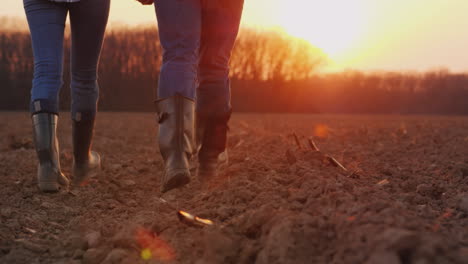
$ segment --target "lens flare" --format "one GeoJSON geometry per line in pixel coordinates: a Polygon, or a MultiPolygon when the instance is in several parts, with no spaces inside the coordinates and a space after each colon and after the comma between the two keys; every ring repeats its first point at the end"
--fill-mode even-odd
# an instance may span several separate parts
{"type": "Polygon", "coordinates": [[[141,258],[145,260],[156,259],[162,261],[169,261],[174,260],[176,255],[174,249],[165,241],[152,232],[143,228],[139,228],[136,232],[135,237],[137,243],[142,250],[140,253],[141,258]]]}
{"type": "Polygon", "coordinates": [[[316,125],[314,129],[314,135],[315,137],[324,139],[328,137],[329,131],[329,130],[328,126],[321,124],[317,125],[316,125]]]}
{"type": "Polygon", "coordinates": [[[146,248],[142,250],[141,253],[141,258],[144,260],[150,260],[152,258],[152,254],[150,249],[146,248]]]}

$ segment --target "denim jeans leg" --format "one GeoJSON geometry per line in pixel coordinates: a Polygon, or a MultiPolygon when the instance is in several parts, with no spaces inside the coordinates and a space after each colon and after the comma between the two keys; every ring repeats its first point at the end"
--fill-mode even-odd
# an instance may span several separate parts
{"type": "Polygon", "coordinates": [[[68,10],[66,4],[53,3],[49,1],[37,0],[24,0],[23,2],[26,15],[30,30],[34,57],[34,74],[31,92],[31,113],[45,112],[54,113],[58,113],[58,100],[60,88],[63,84],[62,74],[63,66],[63,42],[65,23],[68,10]]]}
{"type": "Polygon", "coordinates": [[[70,4],[70,16],[72,36],[71,57],[71,90],[72,100],[71,109],[72,119],[76,120],[77,113],[80,113],[78,119],[83,120],[87,119],[90,120],[95,117],[97,110],[97,103],[99,94],[98,77],[97,73],[100,53],[102,48],[106,26],[107,26],[110,4],[110,0],[82,0],[77,3],[70,4]]]}
{"type": "Polygon", "coordinates": [[[231,111],[231,96],[229,74],[229,63],[233,47],[238,34],[244,0],[225,0],[221,3],[213,4],[209,1],[216,1],[214,0],[206,0],[202,10],[202,30],[200,56],[198,75],[199,85],[197,89],[197,112],[204,115],[224,115],[231,111]]]}
{"type": "Polygon", "coordinates": [[[197,80],[197,70],[201,31],[201,5],[200,0],[157,0],[155,4],[160,40],[163,50],[163,58],[158,87],[158,98],[165,98],[173,96],[177,93],[189,98],[195,99],[195,92],[197,80]]]}

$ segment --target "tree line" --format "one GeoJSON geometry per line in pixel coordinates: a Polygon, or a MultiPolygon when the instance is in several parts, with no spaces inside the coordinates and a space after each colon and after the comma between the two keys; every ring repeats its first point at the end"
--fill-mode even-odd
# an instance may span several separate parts
{"type": "MultiPolygon", "coordinates": [[[[231,63],[232,93],[232,103],[235,111],[267,112],[355,113],[402,114],[468,114],[468,73],[452,73],[447,70],[441,69],[423,73],[415,72],[371,72],[347,71],[336,73],[320,73],[320,69],[328,62],[326,55],[306,41],[288,36],[282,32],[242,29],[233,52],[231,63]]],[[[100,109],[110,111],[154,111],[153,101],[158,79],[162,54],[157,29],[151,28],[120,28],[111,30],[107,34],[100,60],[99,74],[100,94],[100,109]]],[[[27,110],[33,72],[33,61],[30,37],[26,31],[0,31],[0,85],[1,89],[0,110],[27,110]]],[[[70,95],[69,86],[69,67],[64,67],[65,84],[61,91],[60,104],[62,110],[69,109],[70,95]]],[[[65,65],[69,64],[70,38],[67,32],[65,44],[65,65]]]]}

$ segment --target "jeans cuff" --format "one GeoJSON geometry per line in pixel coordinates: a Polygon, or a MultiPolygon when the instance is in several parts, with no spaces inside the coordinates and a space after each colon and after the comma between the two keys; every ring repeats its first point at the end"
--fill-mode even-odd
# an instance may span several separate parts
{"type": "Polygon", "coordinates": [[[93,110],[87,111],[82,111],[72,110],[71,115],[72,120],[77,121],[90,121],[95,119],[96,115],[97,112],[93,110]]]}
{"type": "Polygon", "coordinates": [[[30,102],[30,111],[32,115],[40,113],[47,113],[58,114],[59,111],[57,102],[52,101],[47,99],[38,99],[30,102]]]}

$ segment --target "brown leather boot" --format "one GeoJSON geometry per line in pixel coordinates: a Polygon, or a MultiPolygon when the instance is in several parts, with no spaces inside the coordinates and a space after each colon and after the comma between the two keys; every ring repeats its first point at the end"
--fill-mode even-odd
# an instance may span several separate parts
{"type": "Polygon", "coordinates": [[[68,187],[69,183],[68,179],[61,171],[59,155],[59,146],[56,133],[58,118],[57,114],[47,113],[37,113],[32,116],[34,140],[37,154],[39,161],[37,176],[38,178],[38,184],[41,191],[46,192],[56,192],[60,190],[60,185],[68,187]]]}
{"type": "Polygon", "coordinates": [[[156,101],[156,105],[159,118],[159,130],[158,139],[160,151],[165,163],[165,172],[161,182],[161,192],[166,192],[172,189],[180,187],[190,182],[190,167],[189,163],[193,153],[194,131],[194,101],[178,94],[172,97],[161,99],[156,101]]]}
{"type": "Polygon", "coordinates": [[[232,113],[230,112],[216,116],[197,113],[197,139],[198,161],[199,162],[197,172],[197,176],[200,181],[205,182],[217,176],[218,172],[220,166],[228,164],[228,155],[226,147],[227,142],[228,122],[232,113]]]}
{"type": "Polygon", "coordinates": [[[73,153],[74,157],[72,169],[73,173],[73,186],[79,186],[85,184],[88,180],[99,172],[101,167],[101,160],[99,154],[91,150],[95,119],[93,117],[85,120],[77,119],[72,120],[72,129],[73,153]]]}

